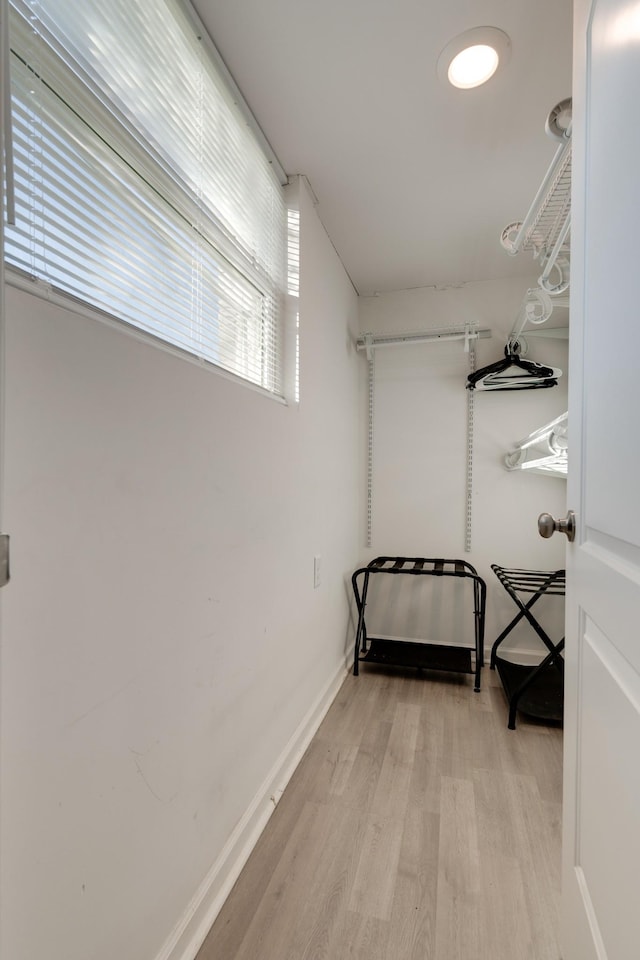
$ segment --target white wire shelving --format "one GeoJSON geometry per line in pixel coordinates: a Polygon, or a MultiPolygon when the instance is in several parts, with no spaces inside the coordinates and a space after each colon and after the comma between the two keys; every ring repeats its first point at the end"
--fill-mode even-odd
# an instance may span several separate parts
{"type": "Polygon", "coordinates": [[[516,443],[512,449],[505,455],[505,467],[511,471],[523,471],[566,479],[568,458],[568,416],[566,412],[557,418],[541,427],[516,443]]]}
{"type": "Polygon", "coordinates": [[[523,251],[530,251],[543,268],[537,283],[550,296],[563,295],[569,287],[569,241],[571,217],[572,124],[571,117],[571,98],[559,103],[550,113],[546,125],[546,132],[559,143],[556,152],[544,178],[524,219],[507,225],[501,234],[501,244],[508,253],[513,256],[523,251]]]}
{"type": "MultiPolygon", "coordinates": [[[[524,219],[510,224],[502,232],[501,245],[512,257],[523,251],[531,251],[541,270],[537,287],[527,288],[508,340],[508,347],[517,353],[527,351],[527,337],[568,338],[568,327],[544,328],[556,308],[569,308],[572,150],[572,100],[568,97],[553,108],[546,121],[546,133],[558,143],[555,154],[524,219]]],[[[515,444],[503,459],[508,471],[524,471],[536,474],[566,478],[568,459],[568,416],[566,412],[515,444]]]]}
{"type": "MultiPolygon", "coordinates": [[[[559,144],[554,157],[523,221],[514,222],[506,226],[500,238],[503,247],[512,257],[523,251],[531,251],[541,270],[538,280],[538,286],[527,290],[508,340],[509,347],[519,352],[526,352],[526,341],[521,334],[526,330],[536,337],[547,335],[539,329],[551,316],[555,307],[569,307],[572,144],[571,140],[572,122],[572,100],[568,97],[553,108],[546,121],[546,133],[559,144]]],[[[562,329],[549,330],[549,336],[563,336],[562,329]]]]}

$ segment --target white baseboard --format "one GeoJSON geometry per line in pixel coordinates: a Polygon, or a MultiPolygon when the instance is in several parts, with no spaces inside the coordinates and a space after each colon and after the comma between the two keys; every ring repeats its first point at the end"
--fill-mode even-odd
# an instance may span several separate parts
{"type": "Polygon", "coordinates": [[[348,672],[348,666],[341,664],[320,694],[295,731],[235,829],[171,935],[157,955],[156,960],[194,960],[206,936],[258,840],[303,755],[339,690],[348,672]]]}

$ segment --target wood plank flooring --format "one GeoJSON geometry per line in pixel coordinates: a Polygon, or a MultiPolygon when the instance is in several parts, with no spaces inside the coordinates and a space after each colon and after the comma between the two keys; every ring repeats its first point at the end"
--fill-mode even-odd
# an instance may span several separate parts
{"type": "Polygon", "coordinates": [[[519,718],[516,731],[508,731],[506,702],[496,674],[485,667],[481,693],[473,693],[471,677],[363,668],[359,678],[348,677],[310,746],[198,955],[197,960],[558,960],[562,731],[519,718]]]}

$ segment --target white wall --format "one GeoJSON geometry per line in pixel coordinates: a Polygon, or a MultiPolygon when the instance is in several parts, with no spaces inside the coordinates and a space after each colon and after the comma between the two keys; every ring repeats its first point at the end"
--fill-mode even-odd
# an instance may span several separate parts
{"type": "Polygon", "coordinates": [[[12,538],[12,580],[3,593],[3,882],[2,960],[147,960],[192,956],[226,890],[309,735],[343,676],[348,625],[348,596],[344,583],[358,559],[361,485],[358,474],[357,298],[303,190],[302,198],[301,404],[289,407],[132,338],[124,332],[11,289],[8,293],[5,523],[12,538]],[[322,555],[322,585],[313,588],[313,554],[322,555]]]}
{"type": "MultiPolygon", "coordinates": [[[[518,611],[489,568],[492,563],[507,567],[557,569],[564,566],[565,540],[558,535],[546,542],[537,534],[537,516],[545,510],[559,517],[565,513],[566,483],[562,480],[505,470],[502,458],[512,444],[567,410],[567,341],[530,339],[528,357],[566,371],[557,388],[518,392],[475,392],[474,405],[472,551],[465,554],[465,493],[468,358],[460,341],[387,348],[376,350],[375,425],[373,515],[373,547],[364,558],[380,555],[428,556],[467,559],[488,582],[486,649],[518,611]]],[[[453,288],[412,290],[360,299],[360,330],[364,333],[406,333],[446,327],[472,320],[492,330],[492,338],[477,341],[477,367],[500,359],[526,289],[537,281],[533,277],[473,283],[453,288]]],[[[557,640],[562,634],[562,600],[548,600],[538,605],[542,622],[557,640]]],[[[530,627],[523,623],[512,633],[510,645],[523,649],[541,649],[530,627]]],[[[566,325],[566,311],[559,310],[546,322],[548,327],[566,325]]]]}

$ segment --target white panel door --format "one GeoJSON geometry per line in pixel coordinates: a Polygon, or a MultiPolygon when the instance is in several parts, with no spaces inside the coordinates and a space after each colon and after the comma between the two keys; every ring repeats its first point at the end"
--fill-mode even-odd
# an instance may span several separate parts
{"type": "Polygon", "coordinates": [[[565,806],[563,866],[563,960],[637,960],[640,955],[640,273],[640,2],[635,0],[576,0],[574,11],[574,147],[572,235],[572,312],[570,384],[571,461],[567,504],[577,512],[577,540],[567,548],[567,632],[565,706],[565,806]]]}

